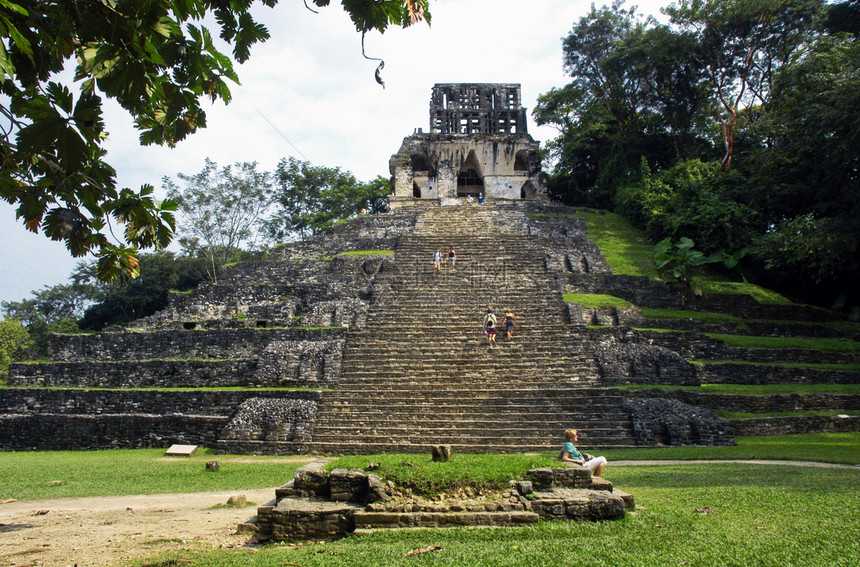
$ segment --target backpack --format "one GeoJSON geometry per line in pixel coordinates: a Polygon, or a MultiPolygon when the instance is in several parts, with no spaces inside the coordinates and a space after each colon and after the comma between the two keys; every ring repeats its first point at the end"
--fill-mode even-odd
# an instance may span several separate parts
{"type": "Polygon", "coordinates": [[[488,314],[485,318],[485,323],[484,323],[486,327],[491,327],[495,326],[496,320],[495,316],[491,314],[488,314]]]}

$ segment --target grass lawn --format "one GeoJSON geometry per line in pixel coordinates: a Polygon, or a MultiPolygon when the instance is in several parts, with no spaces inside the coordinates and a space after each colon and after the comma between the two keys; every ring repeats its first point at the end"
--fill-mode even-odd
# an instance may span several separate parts
{"type": "Polygon", "coordinates": [[[633,226],[625,217],[612,213],[599,213],[592,211],[577,210],[577,215],[587,221],[587,234],[599,248],[612,269],[613,274],[620,275],[646,276],[657,279],[657,272],[654,263],[654,245],[650,241],[644,231],[633,226]]]}
{"type": "Polygon", "coordinates": [[[165,449],[26,452],[0,452],[0,500],[11,498],[23,500],[115,495],[199,492],[273,487],[283,485],[303,463],[291,462],[286,458],[220,455],[216,455],[214,450],[200,449],[191,457],[164,457],[165,449]],[[219,460],[221,470],[215,473],[205,470],[205,463],[210,460],[219,460]],[[61,484],[48,484],[53,481],[62,481],[61,484]]]}
{"type": "Polygon", "coordinates": [[[624,299],[609,295],[599,294],[565,293],[562,300],[568,303],[576,303],[588,308],[617,308],[628,309],[634,306],[624,299]]]}
{"type": "Polygon", "coordinates": [[[817,567],[853,567],[860,556],[860,513],[860,470],[807,468],[786,466],[727,464],[611,467],[611,461],[604,477],[635,496],[638,508],[623,520],[606,522],[545,522],[521,528],[417,530],[354,535],[335,542],[308,544],[270,544],[253,551],[245,549],[189,553],[137,563],[154,567],[183,564],[216,567],[290,565],[313,566],[395,566],[416,565],[473,566],[556,566],[583,565],[631,566],[757,566],[798,565],[817,567]],[[436,546],[441,550],[407,557],[408,551],[436,546]]]}
{"type": "MultiPolygon", "coordinates": [[[[297,545],[273,544],[254,549],[191,550],[174,556],[137,561],[137,566],[164,567],[187,564],[199,566],[377,566],[382,565],[515,566],[622,565],[626,566],[709,565],[756,566],[787,565],[853,567],[860,556],[860,468],[837,469],[729,463],[712,464],[612,466],[613,459],[791,459],[860,463],[860,433],[738,438],[738,447],[693,447],[600,451],[611,460],[604,476],[619,488],[634,494],[638,509],[619,522],[542,523],[521,528],[421,530],[356,535],[334,542],[297,545]],[[442,550],[406,557],[409,551],[438,545],[442,550]]],[[[0,499],[228,490],[277,486],[289,479],[297,465],[282,458],[218,455],[206,450],[190,458],[163,458],[163,449],[80,452],[2,453],[0,460],[0,499]],[[204,463],[216,457],[221,463],[220,473],[206,473],[204,463]],[[64,480],[59,486],[46,485],[50,480],[64,480]]],[[[380,473],[394,472],[406,477],[438,479],[481,478],[488,482],[551,461],[551,455],[455,455],[451,463],[432,463],[426,455],[376,455],[344,458],[331,466],[361,466],[366,461],[381,462],[380,473]]]]}

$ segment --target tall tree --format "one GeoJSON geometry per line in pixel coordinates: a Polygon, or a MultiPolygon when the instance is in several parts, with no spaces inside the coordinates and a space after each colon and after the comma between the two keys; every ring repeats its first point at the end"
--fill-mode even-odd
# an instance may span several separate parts
{"type": "Polygon", "coordinates": [[[336,221],[355,216],[363,209],[381,213],[385,198],[391,191],[389,180],[381,177],[368,183],[359,182],[351,172],[346,172],[337,167],[314,166],[309,162],[290,158],[280,161],[274,175],[277,186],[276,195],[276,209],[268,226],[270,238],[275,241],[283,241],[297,236],[301,239],[330,231],[336,221]]]}
{"type": "Polygon", "coordinates": [[[233,254],[241,248],[251,249],[255,247],[262,232],[265,219],[273,200],[271,179],[269,173],[257,171],[257,163],[238,163],[220,168],[207,158],[203,171],[194,175],[178,174],[180,184],[169,178],[162,179],[169,198],[178,203],[183,219],[180,229],[186,247],[199,250],[208,259],[209,281],[216,281],[219,267],[230,261],[233,254]]]}
{"type": "MultiPolygon", "coordinates": [[[[116,100],[134,119],[142,144],[174,145],[206,124],[206,114],[200,104],[200,98],[231,100],[227,81],[239,82],[232,63],[248,60],[251,46],[269,38],[269,31],[252,17],[253,0],[0,0],[0,69],[4,75],[0,91],[0,197],[18,208],[16,213],[27,229],[64,242],[73,256],[99,254],[98,275],[103,280],[134,278],[138,273],[137,248],[165,247],[172,239],[174,203],[152,199],[153,188],[146,184],[138,191],[116,187],[115,170],[105,160],[104,141],[107,135],[102,114],[103,97],[116,100]],[[232,58],[217,50],[209,29],[200,22],[216,20],[221,38],[232,46],[232,58]],[[61,73],[71,58],[76,60],[74,80],[80,82],[80,94],[75,96],[61,73]],[[112,222],[124,226],[124,242],[108,239],[112,222]]],[[[428,0],[341,0],[358,32],[384,31],[391,25],[405,27],[423,19],[429,22],[428,0]]],[[[278,0],[259,0],[262,5],[274,7],[278,0]]],[[[317,6],[327,6],[331,0],[311,0],[317,6]]]]}
{"type": "Polygon", "coordinates": [[[718,110],[717,116],[722,127],[722,140],[725,151],[721,164],[724,171],[731,167],[734,153],[735,130],[739,112],[746,108],[768,104],[774,75],[779,68],[792,62],[803,52],[814,29],[814,20],[821,10],[822,0],[680,0],[665,10],[672,22],[683,30],[695,34],[699,43],[699,58],[708,75],[710,85],[718,110]]]}
{"type": "Polygon", "coordinates": [[[706,144],[700,110],[704,100],[702,70],[690,53],[695,47],[694,38],[659,25],[652,19],[641,21],[634,8],[624,9],[622,1],[617,0],[610,5],[595,9],[575,23],[570,33],[563,41],[564,67],[573,81],[562,89],[554,89],[540,97],[534,111],[537,123],[553,125],[559,129],[561,135],[548,145],[551,156],[557,160],[555,176],[551,177],[550,190],[556,198],[574,193],[576,202],[593,206],[609,207],[617,188],[637,178],[642,155],[657,170],[671,166],[676,160],[692,156],[706,144]]]}
{"type": "Polygon", "coordinates": [[[0,320],[0,383],[7,381],[10,362],[19,356],[28,349],[32,342],[26,329],[22,326],[20,322],[14,319],[0,320]]]}

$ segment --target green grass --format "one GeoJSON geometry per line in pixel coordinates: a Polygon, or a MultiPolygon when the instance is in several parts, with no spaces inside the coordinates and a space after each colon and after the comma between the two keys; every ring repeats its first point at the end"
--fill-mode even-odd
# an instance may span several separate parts
{"type": "Polygon", "coordinates": [[[854,411],[846,411],[841,410],[837,411],[801,411],[783,412],[761,413],[718,411],[714,412],[722,419],[749,419],[758,418],[781,417],[802,417],[821,416],[856,415],[860,412],[854,411]]]}
{"type": "MultiPolygon", "coordinates": [[[[728,464],[612,467],[611,462],[604,477],[635,496],[638,509],[620,521],[594,522],[544,522],[520,528],[427,530],[408,530],[351,536],[335,542],[299,545],[271,544],[252,552],[246,549],[183,552],[180,556],[192,565],[214,567],[290,565],[338,567],[430,565],[460,567],[507,567],[593,565],[642,567],[659,566],[698,566],[769,567],[779,565],[802,565],[806,567],[854,567],[860,554],[860,514],[856,513],[860,494],[860,471],[852,470],[728,464]],[[438,546],[440,551],[405,557],[410,550],[438,546]]],[[[174,564],[166,556],[156,563],[149,561],[145,565],[164,567],[174,564]]]]}
{"type": "Polygon", "coordinates": [[[632,308],[632,304],[625,300],[614,296],[598,294],[565,293],[562,300],[569,303],[576,303],[588,308],[621,308],[625,309],[632,308]]]}
{"type": "Polygon", "coordinates": [[[663,319],[685,319],[705,323],[742,323],[744,319],[723,313],[687,310],[661,309],[654,308],[642,308],[641,311],[644,316],[648,318],[663,319]]]}
{"type": "Polygon", "coordinates": [[[703,384],[699,386],[674,386],[652,385],[635,385],[615,386],[614,389],[624,390],[651,389],[681,390],[709,394],[723,394],[752,396],[759,395],[790,394],[808,394],[823,393],[860,395],[860,384],[778,384],[756,385],[732,384],[703,384]]]}
{"type": "Polygon", "coordinates": [[[615,460],[751,460],[786,460],[809,461],[860,465],[860,432],[773,436],[736,437],[736,445],[727,447],[665,447],[622,449],[614,449],[599,452],[611,462],[615,460]]]}
{"type": "Polygon", "coordinates": [[[594,240],[615,275],[622,275],[645,276],[657,279],[657,273],[654,263],[654,245],[650,241],[644,231],[633,226],[628,220],[621,216],[613,213],[601,213],[579,210],[576,215],[587,221],[587,235],[594,240]]]}
{"type": "Polygon", "coordinates": [[[507,487],[508,480],[520,478],[523,473],[533,468],[552,466],[558,462],[545,455],[455,454],[450,462],[433,462],[429,454],[379,454],[368,456],[344,456],[327,465],[327,470],[338,468],[354,468],[363,470],[371,463],[381,464],[373,472],[386,480],[390,480],[403,487],[411,488],[419,494],[431,495],[467,486],[500,489],[507,487]]]}
{"type": "MultiPolygon", "coordinates": [[[[588,221],[587,234],[597,245],[612,269],[613,274],[620,275],[646,276],[655,279],[659,278],[654,262],[654,245],[648,238],[645,232],[632,225],[625,217],[612,213],[601,213],[579,210],[576,215],[588,221]]],[[[761,303],[776,304],[792,304],[790,300],[775,292],[751,283],[726,281],[726,275],[705,272],[694,276],[695,285],[705,293],[741,294],[750,295],[761,303]]]]}
{"type": "Polygon", "coordinates": [[[706,333],[706,336],[723,341],[728,347],[780,349],[793,348],[837,352],[856,354],[860,353],[860,342],[850,340],[826,338],[793,338],[722,334],[714,334],[706,333]]]}
{"type": "Polygon", "coordinates": [[[396,251],[392,250],[360,250],[358,251],[347,251],[336,254],[339,256],[354,256],[377,255],[394,255],[396,251]]]}
{"type": "Polygon", "coordinates": [[[751,296],[760,303],[765,304],[779,304],[786,305],[793,304],[790,300],[778,293],[767,289],[752,283],[724,281],[721,276],[712,277],[704,276],[697,276],[694,284],[706,294],[710,293],[731,294],[741,294],[751,296]]]}
{"type": "Polygon", "coordinates": [[[288,461],[284,458],[216,455],[214,450],[200,449],[191,457],[164,457],[164,449],[76,451],[62,452],[0,452],[0,500],[12,498],[23,500],[138,494],[178,493],[262,488],[280,486],[291,478],[294,470],[304,463],[288,461]],[[206,461],[214,459],[220,461],[220,472],[210,472],[205,469],[206,461]],[[49,485],[50,481],[63,481],[57,485],[49,485]]]}

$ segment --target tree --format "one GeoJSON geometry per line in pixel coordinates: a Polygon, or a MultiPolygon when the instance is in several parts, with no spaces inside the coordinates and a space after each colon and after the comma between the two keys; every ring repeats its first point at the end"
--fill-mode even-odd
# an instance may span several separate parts
{"type": "MultiPolygon", "coordinates": [[[[3,73],[0,97],[0,197],[17,207],[16,215],[28,229],[64,243],[76,258],[94,252],[99,256],[98,277],[103,280],[135,278],[139,272],[138,248],[163,248],[173,239],[175,203],[155,201],[152,186],[144,185],[137,191],[116,186],[115,171],[105,160],[103,142],[107,135],[102,115],[102,98],[114,98],[134,119],[142,144],[174,145],[207,123],[200,99],[231,101],[227,81],[239,82],[232,63],[248,60],[251,46],[270,37],[268,30],[250,15],[256,0],[217,1],[205,0],[0,0],[0,69],[3,73]],[[216,49],[210,30],[200,23],[208,17],[216,20],[222,39],[232,46],[232,58],[216,49]],[[71,58],[76,60],[74,79],[80,84],[76,95],[60,74],[71,58]],[[124,226],[123,242],[108,239],[113,223],[124,226]]],[[[428,0],[341,0],[358,32],[384,31],[391,25],[405,27],[423,19],[429,22],[428,0]]],[[[259,0],[262,5],[274,7],[278,0],[259,0]]],[[[312,0],[316,6],[327,6],[331,0],[312,0]]]]}
{"type": "Polygon", "coordinates": [[[708,76],[712,93],[718,109],[718,118],[722,127],[722,140],[725,151],[721,164],[724,172],[731,167],[734,152],[735,128],[739,112],[743,109],[768,103],[774,74],[779,69],[795,60],[803,51],[813,30],[814,20],[821,8],[822,0],[680,0],[677,4],[664,9],[675,25],[696,35],[699,45],[698,57],[708,76]]]}
{"type": "Polygon", "coordinates": [[[2,301],[2,312],[7,319],[16,319],[27,329],[32,342],[26,356],[33,358],[46,355],[48,336],[52,332],[73,333],[80,331],[77,321],[83,316],[87,308],[102,298],[105,286],[95,278],[96,262],[80,262],[71,275],[69,283],[45,287],[31,292],[33,297],[19,301],[2,301]]]}
{"type": "MultiPolygon", "coordinates": [[[[149,316],[167,307],[170,290],[184,292],[196,289],[205,278],[208,259],[183,256],[177,256],[170,252],[159,252],[152,254],[142,254],[140,258],[140,276],[130,282],[103,284],[101,296],[88,307],[78,323],[81,329],[89,331],[98,331],[108,326],[126,324],[141,318],[149,316]]],[[[95,282],[95,275],[91,272],[91,281],[95,282]]]]}
{"type": "Polygon", "coordinates": [[[8,376],[9,364],[13,360],[28,348],[32,342],[26,329],[22,326],[20,322],[14,319],[5,319],[0,322],[0,382],[5,382],[8,376]]]}
{"type": "Polygon", "coordinates": [[[550,194],[572,204],[609,207],[616,191],[626,183],[635,182],[642,156],[657,170],[673,165],[678,160],[696,156],[708,143],[700,109],[705,103],[702,68],[690,54],[696,45],[693,37],[656,24],[653,19],[639,21],[634,8],[624,10],[622,1],[615,1],[610,7],[594,8],[575,24],[571,32],[563,41],[564,67],[573,81],[562,89],[553,89],[540,97],[534,111],[536,123],[554,125],[561,135],[548,144],[550,156],[556,160],[555,173],[550,179],[550,194]]]}
{"type": "Polygon", "coordinates": [[[263,229],[264,221],[273,200],[270,173],[256,171],[257,163],[239,163],[219,169],[217,164],[207,159],[203,170],[195,175],[177,174],[182,186],[168,178],[164,177],[163,184],[169,198],[178,204],[184,220],[180,227],[183,245],[192,252],[199,250],[208,261],[209,281],[216,281],[219,268],[230,261],[239,248],[253,249],[263,229]]]}
{"type": "Polygon", "coordinates": [[[274,241],[283,241],[295,235],[303,239],[309,236],[329,232],[336,221],[355,216],[363,209],[381,213],[385,198],[391,191],[389,180],[380,177],[368,183],[360,183],[351,172],[345,172],[338,168],[318,167],[291,157],[280,161],[274,175],[277,186],[276,195],[276,210],[268,224],[270,238],[274,241]]]}

